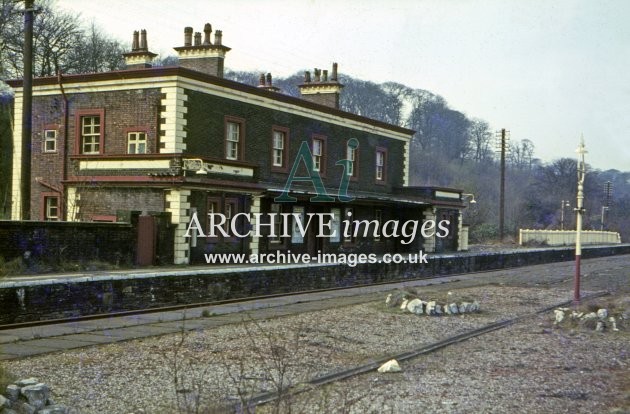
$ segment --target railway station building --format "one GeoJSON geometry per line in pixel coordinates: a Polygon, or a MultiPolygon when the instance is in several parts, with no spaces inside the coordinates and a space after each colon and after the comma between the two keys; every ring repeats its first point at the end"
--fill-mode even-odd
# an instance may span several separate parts
{"type": "MultiPolygon", "coordinates": [[[[174,264],[203,263],[204,253],[219,252],[259,253],[284,250],[296,253],[339,252],[367,252],[458,251],[466,245],[461,219],[462,193],[458,189],[410,186],[410,145],[414,131],[340,110],[339,101],[343,90],[336,63],[329,70],[306,71],[299,97],[290,96],[274,86],[270,75],[261,76],[259,85],[248,85],[224,78],[224,62],[230,48],[224,45],[221,31],[214,32],[208,23],[200,33],[186,27],[183,45],[177,48],[179,66],[165,67],[151,66],[155,55],[148,50],[145,31],[135,32],[131,52],[124,54],[128,68],[119,71],[38,78],[33,81],[33,107],[30,200],[32,220],[92,221],[97,222],[121,220],[121,212],[141,212],[146,215],[166,213],[172,233],[174,264]],[[317,237],[318,225],[311,225],[303,235],[296,230],[296,217],[308,217],[311,212],[358,220],[449,221],[448,237],[422,237],[419,231],[414,241],[403,244],[400,239],[371,234],[345,235],[338,231],[335,237],[317,237]],[[228,226],[227,233],[209,237],[186,236],[194,215],[207,230],[210,214],[220,213],[229,219],[243,213],[262,219],[257,213],[287,213],[274,226],[291,228],[287,237],[269,236],[273,226],[262,226],[267,235],[234,236],[228,226]]],[[[14,122],[12,220],[21,220],[20,183],[22,160],[20,122],[14,122]]],[[[15,119],[20,120],[22,112],[22,81],[8,81],[15,91],[15,119]]],[[[251,220],[240,220],[237,234],[257,224],[251,220]]]]}

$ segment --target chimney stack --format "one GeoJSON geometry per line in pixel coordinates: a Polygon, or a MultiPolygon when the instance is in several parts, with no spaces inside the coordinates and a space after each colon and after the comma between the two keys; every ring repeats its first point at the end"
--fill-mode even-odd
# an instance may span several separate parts
{"type": "Polygon", "coordinates": [[[127,69],[135,69],[150,68],[152,65],[152,60],[158,54],[152,53],[148,50],[147,33],[145,29],[140,30],[142,31],[133,31],[132,48],[130,52],[123,54],[127,69]]]}
{"type": "Polygon", "coordinates": [[[338,64],[333,62],[331,75],[329,79],[328,70],[323,70],[315,68],[313,72],[315,81],[311,81],[311,75],[309,71],[305,71],[304,83],[298,85],[300,90],[301,98],[308,101],[337,109],[339,109],[339,102],[341,90],[344,85],[338,82],[338,64]]]}
{"type": "Polygon", "coordinates": [[[271,73],[267,73],[265,77],[265,74],[261,74],[259,79],[259,83],[258,88],[274,92],[280,92],[280,88],[273,86],[271,73]]]}
{"type": "Polygon", "coordinates": [[[216,30],[214,37],[214,45],[211,40],[212,27],[210,23],[205,23],[203,30],[204,35],[202,43],[201,32],[196,32],[193,40],[193,27],[185,27],[184,46],[174,48],[178,53],[179,62],[180,66],[189,69],[219,77],[223,77],[225,55],[231,48],[222,45],[222,34],[221,30],[216,30]]]}

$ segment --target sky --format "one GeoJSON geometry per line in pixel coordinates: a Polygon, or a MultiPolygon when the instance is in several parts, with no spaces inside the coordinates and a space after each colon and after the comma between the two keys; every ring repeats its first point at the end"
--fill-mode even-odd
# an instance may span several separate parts
{"type": "Polygon", "coordinates": [[[206,21],[223,32],[223,44],[232,48],[226,57],[225,66],[233,70],[254,70],[282,77],[313,68],[330,68],[332,62],[339,62],[339,73],[378,83],[391,81],[430,91],[445,98],[451,108],[465,113],[468,117],[485,119],[493,130],[508,129],[512,141],[528,139],[535,144],[535,156],[546,162],[563,157],[576,157],[575,150],[583,133],[588,153],[585,160],[595,168],[630,171],[630,14],[630,0],[250,0],[150,0],[109,0],[105,1],[57,0],[57,7],[79,13],[88,24],[92,22],[130,47],[133,30],[146,29],[150,50],[163,56],[174,55],[173,47],[183,45],[183,29],[188,25],[201,32],[206,21]]]}

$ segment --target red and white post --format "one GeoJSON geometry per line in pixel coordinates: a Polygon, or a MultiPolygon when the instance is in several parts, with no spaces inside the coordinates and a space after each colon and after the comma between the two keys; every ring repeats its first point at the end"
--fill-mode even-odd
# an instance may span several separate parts
{"type": "Polygon", "coordinates": [[[585,157],[586,152],[583,135],[576,151],[578,155],[577,173],[578,177],[577,204],[576,209],[576,242],[574,288],[574,297],[573,299],[574,305],[578,305],[580,301],[580,280],[581,242],[582,220],[582,216],[584,212],[583,203],[584,205],[584,182],[586,170],[585,157]]]}

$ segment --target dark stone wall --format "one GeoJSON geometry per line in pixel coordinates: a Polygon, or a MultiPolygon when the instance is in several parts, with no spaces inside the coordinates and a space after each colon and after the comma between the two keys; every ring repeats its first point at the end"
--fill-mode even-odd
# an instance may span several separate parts
{"type": "Polygon", "coordinates": [[[42,222],[30,221],[0,221],[0,254],[6,262],[18,257],[24,257],[27,251],[28,261],[33,263],[40,262],[55,264],[72,261],[85,262],[94,260],[103,261],[115,264],[132,264],[135,252],[136,229],[131,224],[125,223],[42,222]]]}
{"type": "MultiPolygon", "coordinates": [[[[517,252],[431,256],[428,265],[410,264],[369,264],[350,267],[345,265],[288,267],[283,269],[270,269],[263,266],[249,271],[239,270],[222,273],[187,275],[176,274],[153,277],[85,282],[69,282],[18,287],[8,285],[0,288],[0,324],[99,314],[109,312],[148,309],[165,306],[190,304],[308,290],[361,285],[379,282],[397,281],[441,275],[498,269],[570,260],[575,256],[572,248],[517,252]]],[[[588,247],[583,250],[583,259],[620,254],[630,254],[630,244],[611,247],[588,247]]]]}

